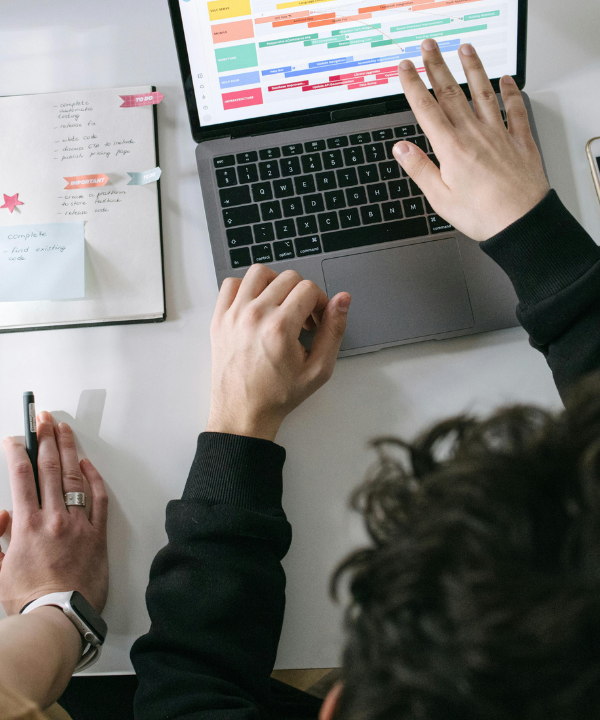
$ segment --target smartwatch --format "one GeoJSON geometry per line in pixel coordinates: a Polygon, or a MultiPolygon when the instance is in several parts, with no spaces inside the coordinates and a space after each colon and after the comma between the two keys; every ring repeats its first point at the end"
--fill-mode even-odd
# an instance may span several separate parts
{"type": "Polygon", "coordinates": [[[98,660],[107,632],[107,625],[100,615],[88,602],[81,593],[74,591],[47,594],[27,604],[20,610],[20,614],[26,614],[42,606],[55,606],[61,609],[76,627],[83,639],[83,654],[73,673],[76,673],[89,667],[98,660]]]}

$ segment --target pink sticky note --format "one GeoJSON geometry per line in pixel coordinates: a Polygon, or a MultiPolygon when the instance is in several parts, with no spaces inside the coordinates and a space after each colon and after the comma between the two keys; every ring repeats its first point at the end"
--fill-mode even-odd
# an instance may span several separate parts
{"type": "Polygon", "coordinates": [[[164,99],[164,95],[157,91],[156,92],[120,96],[124,103],[119,107],[123,108],[127,108],[157,104],[158,104],[164,99]]]}
{"type": "Polygon", "coordinates": [[[16,206],[24,205],[24,203],[18,200],[18,193],[10,197],[9,195],[3,194],[4,200],[4,204],[0,208],[5,208],[9,210],[11,214],[12,214],[16,206]]]}

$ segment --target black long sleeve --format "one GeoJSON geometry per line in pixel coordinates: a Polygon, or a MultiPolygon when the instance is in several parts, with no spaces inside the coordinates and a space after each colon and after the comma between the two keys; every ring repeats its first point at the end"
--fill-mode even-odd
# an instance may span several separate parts
{"type": "Polygon", "coordinates": [[[252,438],[206,432],[199,437],[197,453],[181,500],[168,503],[166,526],[169,544],[160,551],[153,562],[146,599],[152,624],[149,633],[137,640],[130,654],[140,683],[135,702],[135,716],[140,720],[161,720],[180,718],[208,720],[252,720],[260,718],[316,718],[321,701],[270,679],[281,631],[285,601],[285,575],[280,563],[291,543],[291,529],[281,506],[282,478],[285,450],[273,443],[252,438]]]}
{"type": "Polygon", "coordinates": [[[482,243],[481,248],[505,270],[514,285],[519,301],[517,316],[524,329],[529,333],[531,345],[542,352],[546,358],[562,397],[580,377],[600,368],[600,249],[564,206],[553,189],[532,211],[496,236],[482,243]]]}

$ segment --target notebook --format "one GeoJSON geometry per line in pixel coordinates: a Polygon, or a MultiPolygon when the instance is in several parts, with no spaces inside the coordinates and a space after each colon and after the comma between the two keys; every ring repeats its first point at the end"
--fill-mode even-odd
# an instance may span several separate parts
{"type": "Polygon", "coordinates": [[[0,98],[0,330],[6,332],[122,323],[157,322],[165,320],[165,312],[156,103],[163,97],[152,86],[144,86],[0,98]]]}

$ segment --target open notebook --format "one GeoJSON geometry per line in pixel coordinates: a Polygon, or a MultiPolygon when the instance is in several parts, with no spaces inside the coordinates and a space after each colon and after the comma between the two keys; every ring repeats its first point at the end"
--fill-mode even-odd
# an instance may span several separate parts
{"type": "Polygon", "coordinates": [[[144,86],[0,98],[0,314],[0,332],[132,322],[155,322],[165,320],[165,312],[156,116],[156,88],[144,86]]]}

